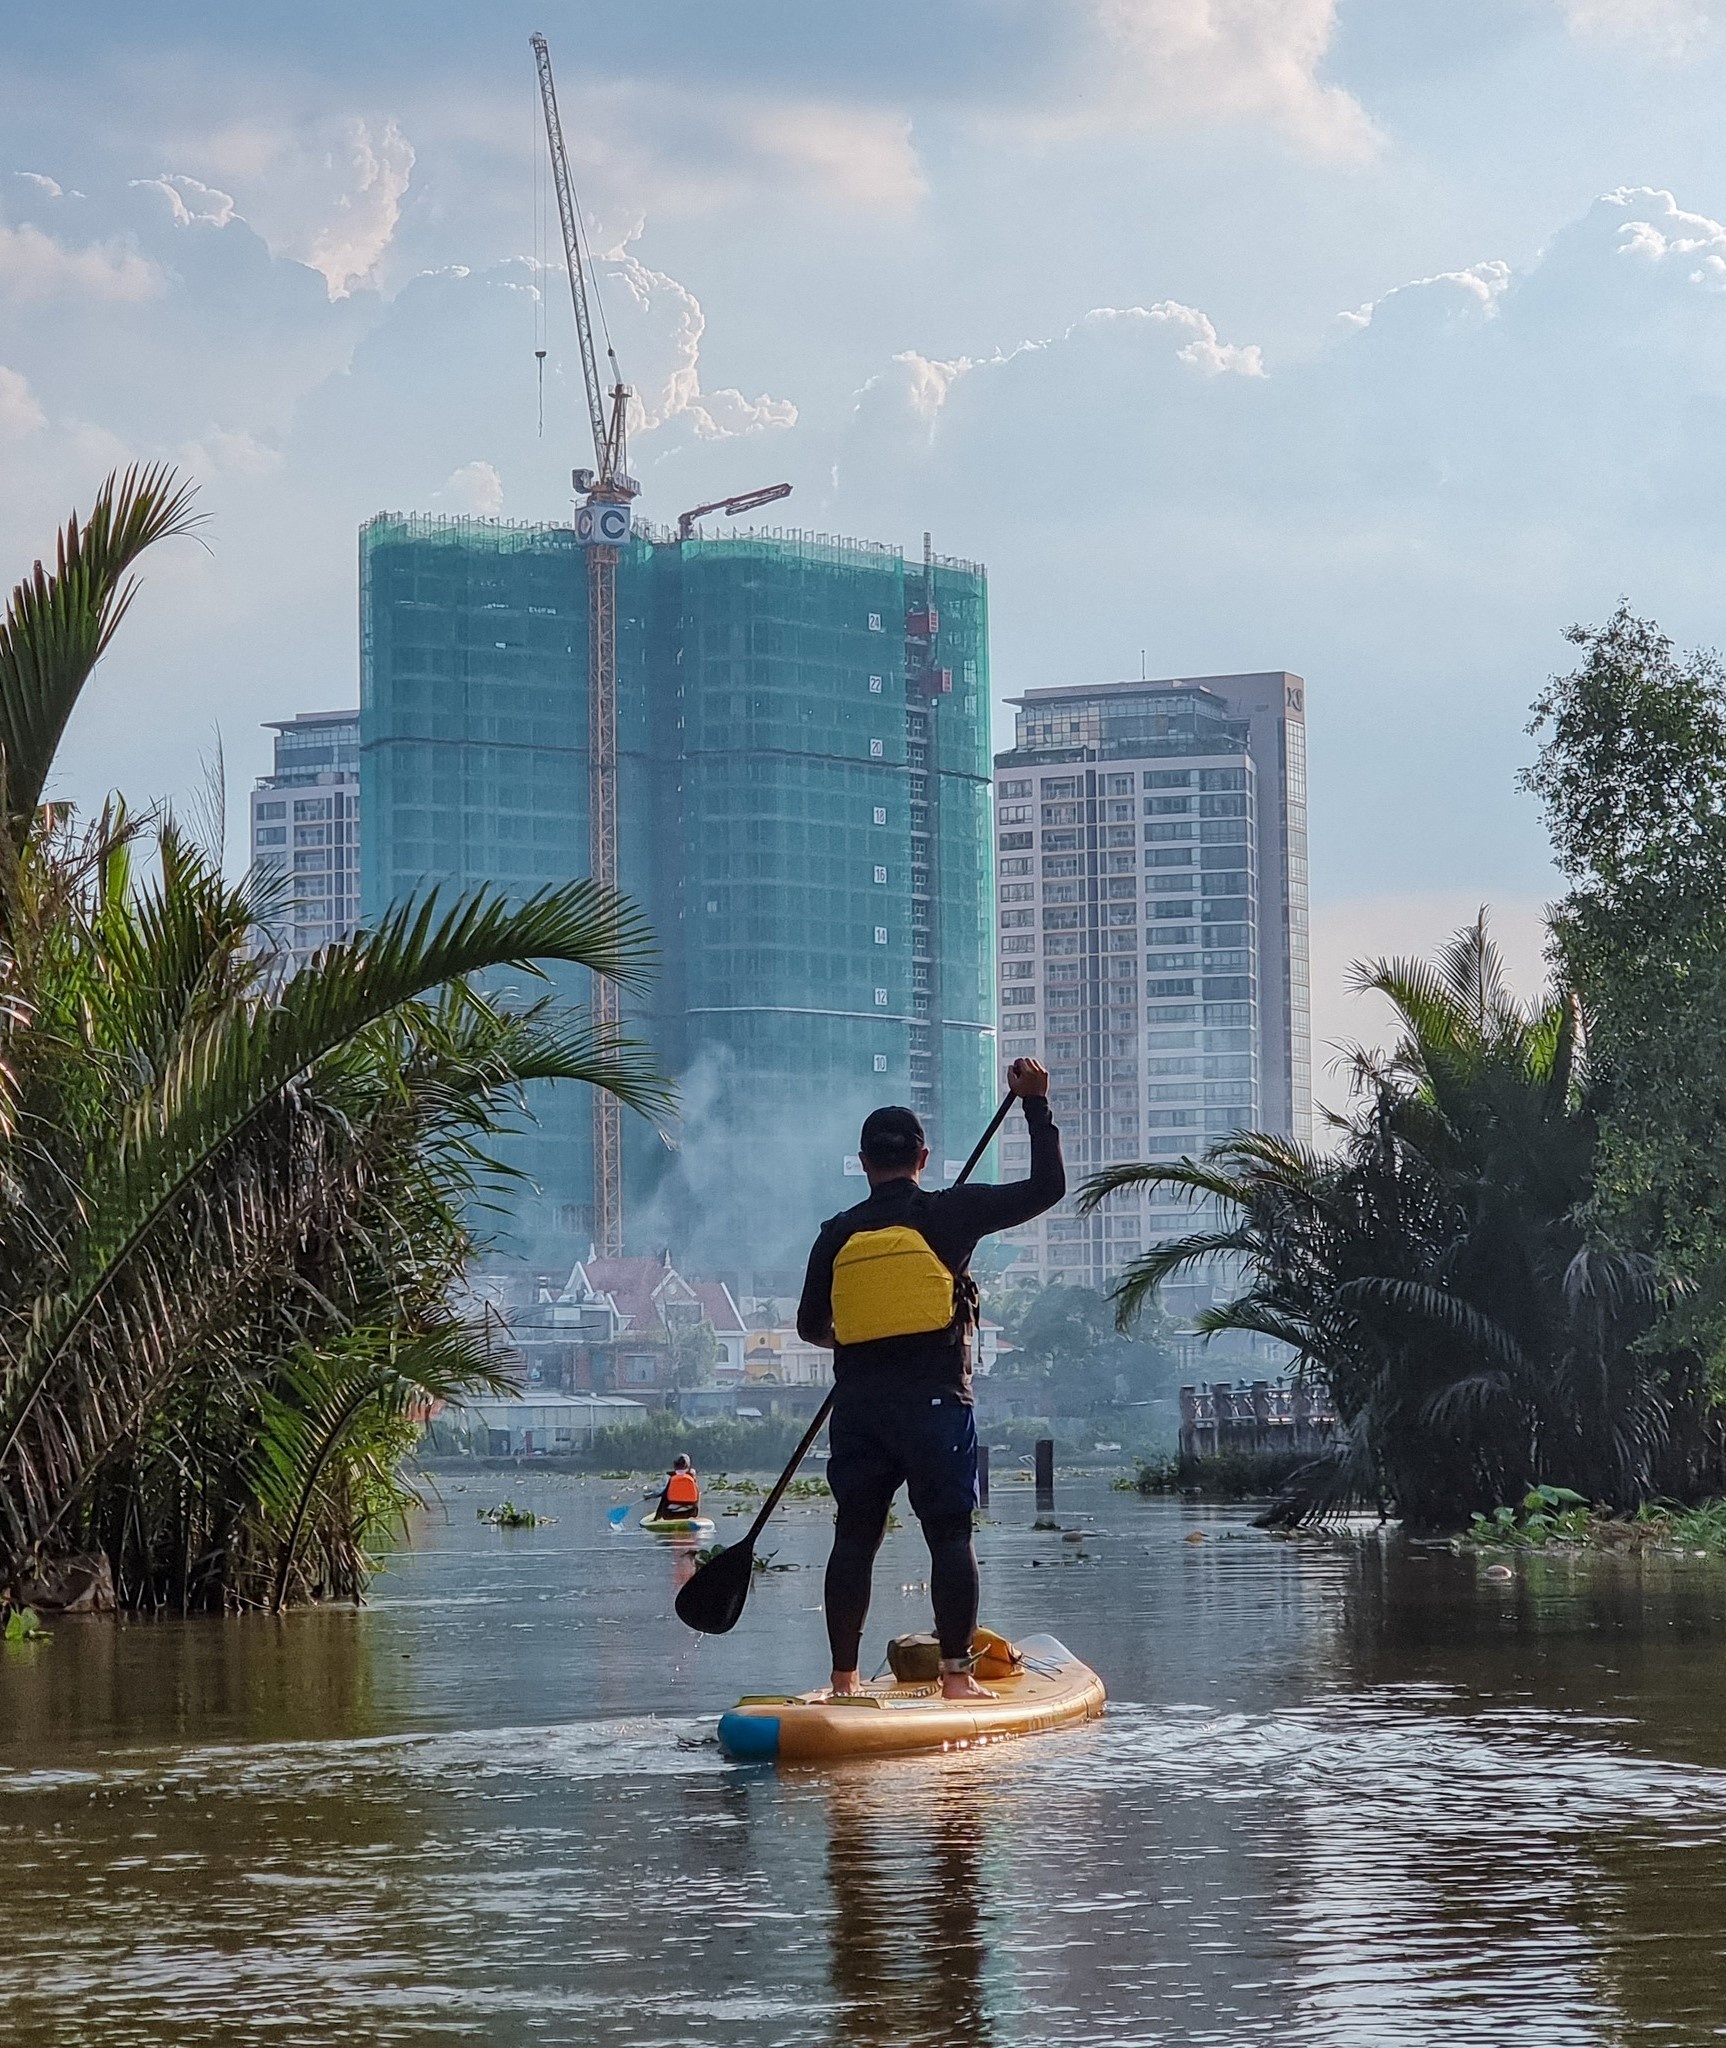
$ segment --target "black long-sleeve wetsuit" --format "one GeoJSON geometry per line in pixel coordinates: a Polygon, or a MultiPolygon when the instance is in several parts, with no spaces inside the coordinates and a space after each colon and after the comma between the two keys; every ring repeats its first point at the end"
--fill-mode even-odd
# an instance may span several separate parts
{"type": "Polygon", "coordinates": [[[978,1576],[971,1526],[976,1450],[971,1404],[970,1330],[967,1326],[848,1345],[834,1343],[831,1292],[834,1258],[854,1232],[904,1224],[916,1228],[957,1278],[964,1278],[979,1239],[1030,1220],[1060,1201],[1067,1188],[1059,1136],[1045,1097],[1021,1099],[1031,1139],[1030,1173],[1024,1181],[925,1192],[908,1176],[878,1183],[866,1200],[824,1223],[809,1259],[796,1325],[805,1342],[833,1347],[836,1399],[830,1432],[836,1513],[834,1544],[826,1573],[825,1602],[834,1670],[855,1670],[869,1602],[872,1568],[894,1492],[907,1477],[931,1555],[931,1595],[944,1657],[967,1653],[978,1614],[978,1576]]]}

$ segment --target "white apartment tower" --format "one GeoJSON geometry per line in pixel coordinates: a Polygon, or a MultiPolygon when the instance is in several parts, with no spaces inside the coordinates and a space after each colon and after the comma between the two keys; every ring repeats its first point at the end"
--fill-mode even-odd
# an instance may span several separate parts
{"type": "Polygon", "coordinates": [[[288,957],[296,970],[323,946],[344,937],[357,926],[360,911],[359,712],[350,710],[303,714],[269,727],[275,732],[274,773],[258,779],[250,798],[251,857],[255,872],[280,884],[278,903],[263,938],[266,945],[288,957]]]}
{"type": "MultiPolygon", "coordinates": [[[[1001,1055],[1036,1055],[1048,1065],[1073,1188],[1109,1162],[1176,1160],[1245,1127],[1311,1139],[1304,681],[1291,673],[1272,672],[1034,690],[1017,701],[1016,745],[995,759],[1001,1055]]],[[[1146,1245],[1190,1232],[1204,1214],[1174,1200],[1134,1205],[1120,1196],[1094,1218],[1077,1217],[1071,1197],[1050,1215],[1010,1235],[1020,1269],[1042,1281],[1105,1288],[1146,1245]]],[[[1202,1278],[1169,1298],[1177,1311],[1202,1305],[1212,1290],[1202,1278]]],[[[1003,1146],[1006,1172],[1021,1170],[1028,1148],[1016,1137],[1003,1146]]]]}

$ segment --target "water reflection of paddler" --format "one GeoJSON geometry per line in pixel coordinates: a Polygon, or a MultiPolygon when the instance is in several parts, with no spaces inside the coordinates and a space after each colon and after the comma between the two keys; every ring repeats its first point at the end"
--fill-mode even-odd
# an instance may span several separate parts
{"type": "Polygon", "coordinates": [[[994,2039],[983,1981],[986,1961],[981,1825],[970,1777],[939,1788],[930,1802],[926,1780],[907,1799],[904,1779],[873,1768],[830,1776],[826,1787],[829,1816],[828,1876],[831,1895],[830,1980],[837,2007],[834,2034],[851,2048],[947,2048],[951,2042],[986,2048],[994,2039]]]}
{"type": "Polygon", "coordinates": [[[944,1696],[965,1699],[981,1692],[970,1672],[980,1592],[972,1525],[977,1496],[977,1446],[971,1395],[971,1333],[976,1321],[977,1293],[968,1266],[981,1237],[1022,1224],[1058,1203],[1066,1189],[1059,1135],[1049,1110],[1047,1071],[1033,1059],[1017,1059],[1008,1070],[1009,1089],[1021,1101],[1030,1137],[1030,1173],[1024,1181],[924,1191],[919,1182],[929,1157],[921,1122],[910,1108],[875,1109],[863,1124],[858,1156],[871,1188],[868,1199],[824,1223],[809,1260],[796,1326],[804,1342],[834,1348],[835,1397],[830,1424],[829,1477],[836,1505],[835,1536],[824,1585],[835,1694],[859,1691],[860,1642],[869,1603],[873,1565],[896,1490],[905,1483],[931,1553],[931,1585],[944,1696]]]}

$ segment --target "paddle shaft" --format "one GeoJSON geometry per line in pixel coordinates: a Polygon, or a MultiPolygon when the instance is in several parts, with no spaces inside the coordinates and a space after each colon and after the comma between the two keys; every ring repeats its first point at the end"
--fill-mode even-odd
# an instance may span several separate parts
{"type": "MultiPolygon", "coordinates": [[[[837,1386],[829,1391],[788,1463],[742,1540],[742,1547],[752,1550],[760,1534],[830,1415],[837,1392],[837,1386]]],[[[1013,1091],[1009,1090],[951,1186],[960,1186],[968,1179],[1003,1122],[1015,1098],[1013,1091]]]]}

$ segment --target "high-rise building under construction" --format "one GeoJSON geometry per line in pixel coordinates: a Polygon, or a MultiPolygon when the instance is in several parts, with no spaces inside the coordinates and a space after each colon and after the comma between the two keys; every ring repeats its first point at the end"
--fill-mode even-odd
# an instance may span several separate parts
{"type": "MultiPolygon", "coordinates": [[[[1074,1186],[1103,1166],[1133,1160],[1174,1161],[1245,1127],[1310,1139],[1311,1083],[1306,820],[1305,683],[1295,674],[1274,672],[1036,689],[1017,700],[1016,745],[995,757],[1002,1056],[1033,1054],[1047,1062],[1074,1186]]],[[[1103,1288],[1145,1247],[1195,1229],[1206,1216],[1172,1194],[1153,1201],[1118,1197],[1093,1217],[1079,1216],[1073,1199],[1010,1237],[1021,1269],[1041,1280],[1103,1288]]],[[[1218,1272],[1163,1291],[1175,1308],[1199,1307],[1229,1276],[1218,1272]]],[[[1015,1139],[1004,1148],[1009,1173],[1020,1149],[1015,1139]]]]}
{"type": "MultiPolygon", "coordinates": [[[[818,1216],[856,1197],[843,1169],[862,1111],[881,1100],[910,1101],[928,1123],[937,1167],[963,1156],[989,1114],[995,1087],[986,584],[976,564],[797,533],[674,540],[637,532],[621,550],[617,576],[618,863],[620,886],[643,910],[659,941],[658,975],[646,999],[625,1002],[625,1021],[683,1090],[683,1117],[662,1133],[631,1117],[624,1130],[625,1234],[633,1250],[675,1242],[686,1260],[781,1271],[818,1216]]],[[[366,915],[429,884],[495,883],[516,896],[589,870],[588,587],[570,528],[382,515],[362,530],[362,763],[366,915]]],[[[593,1226],[592,1133],[583,1090],[538,1091],[535,1124],[510,1146],[524,1172],[516,1240],[546,1259],[585,1245],[593,1226]]]]}

